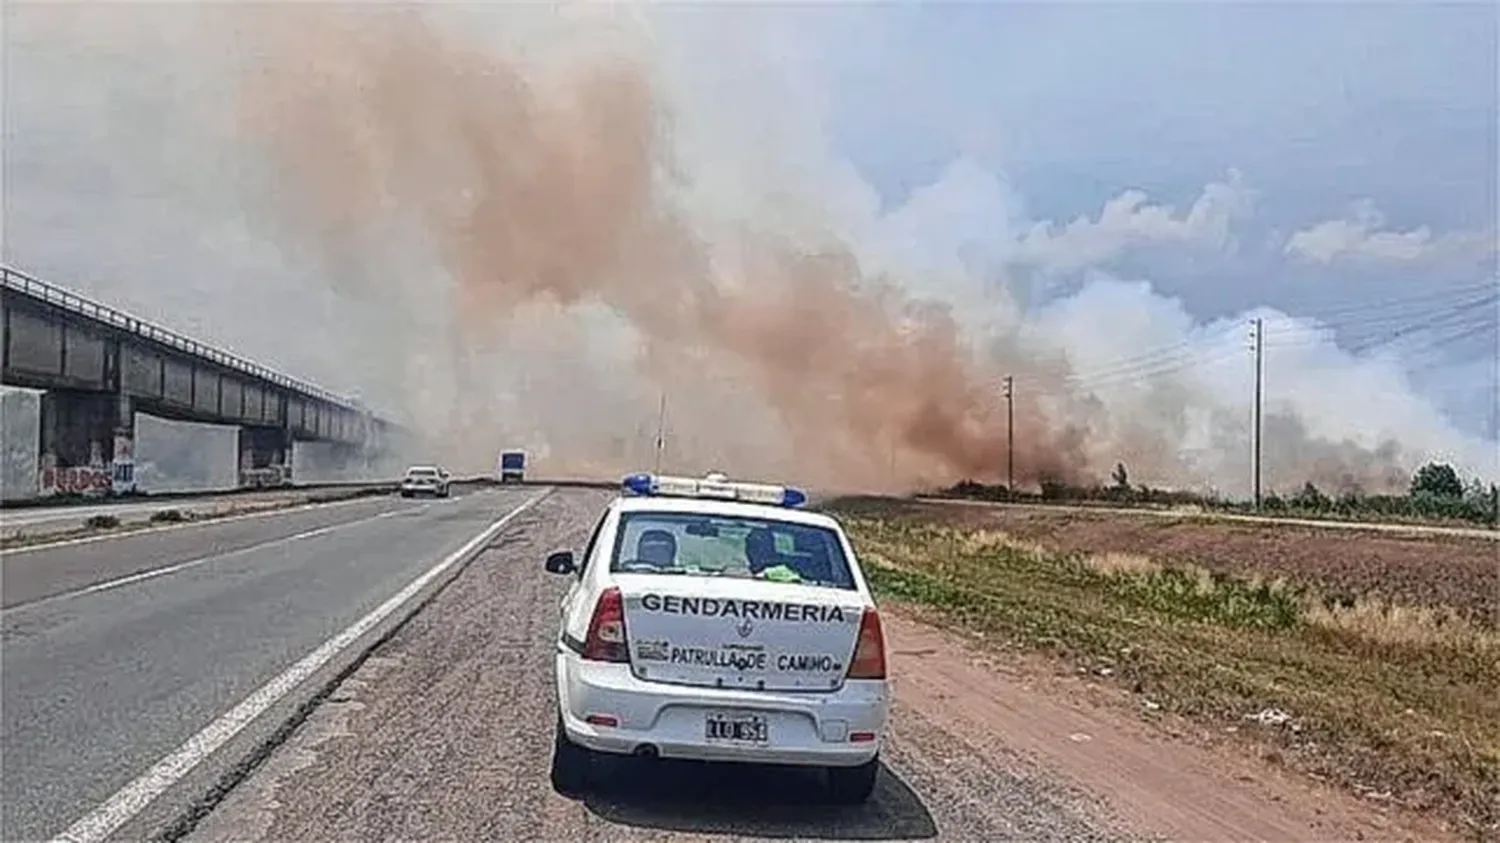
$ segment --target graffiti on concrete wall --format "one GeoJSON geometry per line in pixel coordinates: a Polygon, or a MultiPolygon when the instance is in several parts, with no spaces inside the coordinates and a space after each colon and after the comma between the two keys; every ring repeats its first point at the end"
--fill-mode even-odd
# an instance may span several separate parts
{"type": "Polygon", "coordinates": [[[106,495],[113,489],[114,475],[112,469],[101,466],[84,466],[60,468],[49,466],[42,469],[40,479],[40,490],[43,497],[61,494],[90,495],[106,495]]]}
{"type": "Polygon", "coordinates": [[[290,473],[285,467],[275,465],[262,468],[249,468],[240,470],[239,487],[244,488],[263,488],[289,485],[291,481],[290,473]]]}

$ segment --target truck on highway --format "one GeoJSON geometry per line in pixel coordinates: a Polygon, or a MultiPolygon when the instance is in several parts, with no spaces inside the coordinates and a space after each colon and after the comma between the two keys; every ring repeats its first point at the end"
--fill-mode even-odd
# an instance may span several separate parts
{"type": "Polygon", "coordinates": [[[500,454],[498,465],[498,479],[500,483],[522,482],[524,478],[526,455],[524,451],[516,450],[507,450],[500,454]]]}

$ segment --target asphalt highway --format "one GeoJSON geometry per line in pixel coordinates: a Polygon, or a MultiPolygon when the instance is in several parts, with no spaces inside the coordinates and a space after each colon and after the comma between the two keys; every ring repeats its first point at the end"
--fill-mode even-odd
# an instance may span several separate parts
{"type": "MultiPolygon", "coordinates": [[[[46,840],[92,812],[229,709],[476,538],[506,513],[545,490],[527,489],[460,493],[447,500],[368,499],[87,542],[5,553],[0,571],[0,693],[0,755],[4,760],[0,840],[46,840]]],[[[182,777],[178,790],[150,800],[150,809],[116,815],[137,822],[118,831],[129,838],[190,805],[213,780],[252,747],[231,742],[182,777]]],[[[273,708],[235,739],[265,738],[287,711],[273,708]]]]}

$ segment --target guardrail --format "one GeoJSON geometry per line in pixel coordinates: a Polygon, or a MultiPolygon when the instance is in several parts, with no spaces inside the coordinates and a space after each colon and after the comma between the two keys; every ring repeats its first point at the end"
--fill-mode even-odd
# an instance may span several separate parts
{"type": "Polygon", "coordinates": [[[218,365],[297,392],[312,396],[350,411],[369,412],[353,399],[271,369],[242,357],[213,347],[46,282],[7,266],[0,266],[0,284],[74,314],[105,323],[135,335],[211,361],[218,365]]]}

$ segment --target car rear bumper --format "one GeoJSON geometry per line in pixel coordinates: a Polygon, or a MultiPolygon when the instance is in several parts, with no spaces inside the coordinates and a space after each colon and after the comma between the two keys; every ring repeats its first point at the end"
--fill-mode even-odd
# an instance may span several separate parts
{"type": "Polygon", "coordinates": [[[565,732],[575,744],[600,752],[615,754],[649,753],[665,758],[750,763],[829,766],[855,766],[873,759],[881,749],[889,708],[887,683],[875,681],[850,681],[834,693],[782,693],[666,685],[641,681],[633,676],[628,665],[584,661],[574,652],[560,648],[556,661],[559,701],[565,732]],[[706,739],[706,716],[711,712],[760,714],[766,718],[770,740],[764,745],[727,744],[706,739]],[[591,723],[587,718],[601,715],[617,719],[616,727],[591,723]],[[873,740],[850,741],[855,733],[873,734],[873,740]]]}

